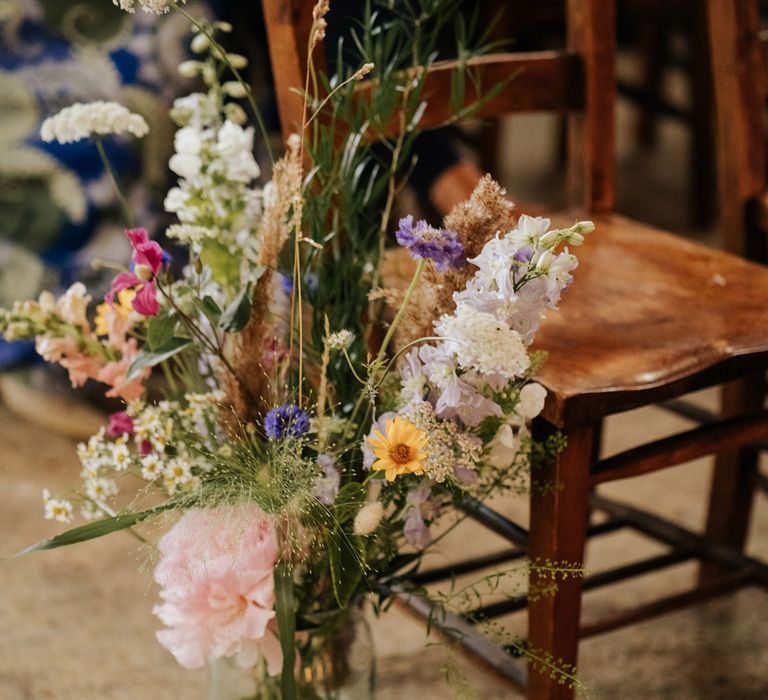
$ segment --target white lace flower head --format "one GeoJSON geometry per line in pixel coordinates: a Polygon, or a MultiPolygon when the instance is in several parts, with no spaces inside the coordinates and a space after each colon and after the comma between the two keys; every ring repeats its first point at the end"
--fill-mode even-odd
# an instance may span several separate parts
{"type": "MultiPolygon", "coordinates": [[[[169,0],[138,0],[138,4],[144,11],[160,15],[169,12],[170,9],[169,0]]],[[[123,10],[131,13],[135,13],[136,0],[113,0],[113,4],[123,10]]],[[[184,4],[187,0],[180,0],[184,4]]]]}
{"type": "Polygon", "coordinates": [[[117,134],[128,132],[139,138],[148,134],[149,128],[144,118],[115,102],[96,101],[91,103],[76,103],[63,109],[55,115],[45,120],[41,128],[41,138],[46,142],[57,141],[61,143],[71,143],[95,135],[117,134]]]}

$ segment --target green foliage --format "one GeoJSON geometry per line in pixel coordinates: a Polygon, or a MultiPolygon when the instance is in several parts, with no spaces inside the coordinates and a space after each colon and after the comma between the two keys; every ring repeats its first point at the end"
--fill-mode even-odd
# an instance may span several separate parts
{"type": "Polygon", "coordinates": [[[295,632],[296,628],[296,608],[294,596],[294,585],[292,568],[289,562],[281,561],[276,564],[274,572],[277,626],[283,657],[281,680],[282,700],[297,700],[298,696],[294,671],[296,652],[295,632]]]}
{"type": "Polygon", "coordinates": [[[129,512],[87,523],[83,525],[66,531],[29,547],[16,554],[14,558],[38,551],[49,550],[98,538],[130,527],[158,515],[174,506],[169,504],[155,508],[138,512],[129,512]]]}
{"type": "Polygon", "coordinates": [[[139,352],[129,368],[127,375],[128,380],[135,378],[140,375],[143,370],[157,365],[179,354],[194,343],[190,338],[172,337],[167,343],[153,351],[149,352],[143,350],[139,352]]]}
{"type": "MultiPolygon", "coordinates": [[[[250,319],[252,308],[252,299],[253,293],[251,285],[245,285],[235,297],[231,303],[221,315],[218,323],[218,327],[226,332],[232,333],[237,332],[243,329],[250,319]]],[[[262,275],[266,268],[262,268],[262,275]]]]}
{"type": "Polygon", "coordinates": [[[342,527],[337,527],[326,536],[326,546],[329,562],[334,595],[339,606],[346,607],[362,578],[365,560],[361,537],[347,533],[342,527]]]}

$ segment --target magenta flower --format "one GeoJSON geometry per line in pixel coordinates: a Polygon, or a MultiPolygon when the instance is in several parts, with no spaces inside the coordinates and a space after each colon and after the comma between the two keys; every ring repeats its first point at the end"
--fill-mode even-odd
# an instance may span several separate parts
{"type": "Polygon", "coordinates": [[[133,435],[134,429],[133,419],[124,411],[112,413],[109,417],[109,424],[107,430],[107,434],[111,437],[119,437],[124,434],[133,435]]]}
{"type": "Polygon", "coordinates": [[[150,241],[145,228],[127,229],[125,232],[131,243],[133,250],[130,267],[131,271],[118,274],[112,283],[110,291],[105,298],[108,304],[113,305],[114,295],[119,291],[130,288],[136,288],[136,294],[132,302],[133,309],[140,314],[146,316],[155,316],[159,314],[160,307],[157,297],[157,291],[155,279],[167,258],[167,253],[154,241],[150,241]]]}

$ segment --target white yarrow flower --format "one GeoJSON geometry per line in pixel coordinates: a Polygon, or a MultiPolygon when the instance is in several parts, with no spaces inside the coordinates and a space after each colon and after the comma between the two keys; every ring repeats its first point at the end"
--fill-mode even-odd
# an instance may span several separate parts
{"type": "MultiPolygon", "coordinates": [[[[168,0],[138,0],[139,6],[146,12],[152,13],[160,15],[169,12],[170,8],[168,0]]],[[[135,8],[136,0],[113,0],[113,4],[123,10],[131,13],[135,13],[135,8]]],[[[187,0],[180,0],[184,4],[187,0]]]]}
{"type": "Polygon", "coordinates": [[[42,125],[40,134],[44,142],[57,141],[61,143],[71,143],[94,135],[120,134],[126,132],[140,138],[148,133],[149,128],[145,120],[141,115],[132,112],[116,102],[96,101],[89,103],[76,103],[63,109],[55,115],[45,120],[42,125]]]}
{"type": "Polygon", "coordinates": [[[455,351],[457,360],[460,366],[467,370],[473,369],[485,375],[499,375],[507,380],[523,374],[528,369],[529,361],[525,345],[519,333],[511,329],[506,322],[489,313],[478,311],[465,304],[460,304],[453,315],[443,316],[435,326],[436,330],[448,341],[451,349],[455,351]]]}

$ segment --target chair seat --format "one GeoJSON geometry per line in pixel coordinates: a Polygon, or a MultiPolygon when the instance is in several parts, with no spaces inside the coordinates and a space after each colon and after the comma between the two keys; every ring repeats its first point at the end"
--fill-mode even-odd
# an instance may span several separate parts
{"type": "MultiPolygon", "coordinates": [[[[575,273],[575,283],[564,293],[559,312],[549,314],[537,336],[534,346],[548,351],[549,357],[538,378],[549,392],[543,416],[556,426],[583,422],[675,396],[762,369],[768,361],[768,269],[729,254],[700,245],[616,215],[595,218],[596,229],[577,252],[580,263],[575,273]]],[[[574,218],[552,217],[559,223],[570,224],[574,218]]]]}

